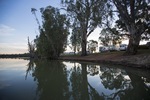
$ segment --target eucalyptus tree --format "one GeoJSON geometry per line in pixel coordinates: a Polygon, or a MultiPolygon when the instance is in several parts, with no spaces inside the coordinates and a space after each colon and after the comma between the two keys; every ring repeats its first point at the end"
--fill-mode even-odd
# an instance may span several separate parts
{"type": "Polygon", "coordinates": [[[90,52],[91,53],[95,52],[97,47],[98,47],[98,42],[94,40],[89,40],[88,43],[88,49],[90,52]]]}
{"type": "Polygon", "coordinates": [[[75,54],[77,50],[78,51],[78,53],[81,47],[81,35],[80,28],[78,27],[73,27],[72,32],[70,39],[74,52],[75,54]]]}
{"type": "Polygon", "coordinates": [[[116,28],[106,28],[102,29],[102,30],[100,34],[99,40],[101,41],[102,45],[106,46],[110,45],[114,45],[119,44],[121,43],[122,37],[119,32],[116,28]]]}
{"type": "Polygon", "coordinates": [[[41,26],[39,38],[37,40],[37,50],[40,55],[46,57],[53,59],[57,59],[59,56],[65,49],[67,42],[68,29],[67,24],[68,26],[68,21],[66,19],[66,15],[64,14],[60,14],[59,10],[56,8],[49,6],[45,7],[47,8],[41,8],[40,11],[41,9],[42,19],[42,26],[41,26]]]}
{"type": "Polygon", "coordinates": [[[148,36],[146,35],[150,33],[150,10],[149,10],[150,8],[150,4],[149,0],[111,0],[108,2],[112,1],[115,6],[117,10],[119,19],[118,23],[120,23],[120,27],[127,31],[129,34],[129,42],[128,47],[126,53],[129,54],[135,54],[137,53],[137,49],[139,45],[140,39],[141,41],[141,36],[143,35],[148,36]]]}
{"type": "Polygon", "coordinates": [[[77,19],[78,24],[79,22],[80,28],[82,41],[81,42],[82,52],[82,56],[88,55],[87,54],[86,50],[87,44],[87,37],[94,31],[97,26],[101,24],[103,15],[105,14],[105,4],[107,0],[62,0],[62,5],[63,3],[66,8],[66,10],[70,18],[71,17],[73,19],[77,19]]]}

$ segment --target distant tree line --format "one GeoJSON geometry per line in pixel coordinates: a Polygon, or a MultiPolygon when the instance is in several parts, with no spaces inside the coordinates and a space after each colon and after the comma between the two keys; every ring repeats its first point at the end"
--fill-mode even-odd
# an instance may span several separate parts
{"type": "Polygon", "coordinates": [[[26,53],[22,54],[0,54],[0,58],[13,58],[26,57],[30,57],[30,54],[29,53],[26,53]]]}

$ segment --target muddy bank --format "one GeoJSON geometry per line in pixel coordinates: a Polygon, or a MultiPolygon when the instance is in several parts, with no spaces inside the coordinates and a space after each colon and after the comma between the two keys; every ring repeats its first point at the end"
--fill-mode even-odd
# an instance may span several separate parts
{"type": "Polygon", "coordinates": [[[103,63],[112,64],[121,65],[129,67],[143,68],[150,69],[150,53],[140,53],[136,55],[126,56],[123,55],[124,52],[106,52],[108,53],[103,53],[91,54],[87,56],[71,55],[73,56],[69,55],[71,56],[62,56],[58,58],[61,60],[77,61],[86,61],[90,62],[103,63]]]}

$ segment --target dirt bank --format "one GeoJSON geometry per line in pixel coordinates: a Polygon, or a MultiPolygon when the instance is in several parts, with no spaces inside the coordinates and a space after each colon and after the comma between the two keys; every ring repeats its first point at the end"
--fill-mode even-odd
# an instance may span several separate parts
{"type": "Polygon", "coordinates": [[[100,63],[106,63],[115,64],[122,65],[130,67],[145,68],[150,69],[150,50],[143,50],[139,51],[137,55],[133,55],[127,56],[123,55],[124,53],[123,51],[117,52],[109,52],[101,53],[91,54],[87,56],[72,55],[68,56],[70,55],[66,56],[62,56],[58,59],[65,60],[81,61],[86,61],[100,63]]]}

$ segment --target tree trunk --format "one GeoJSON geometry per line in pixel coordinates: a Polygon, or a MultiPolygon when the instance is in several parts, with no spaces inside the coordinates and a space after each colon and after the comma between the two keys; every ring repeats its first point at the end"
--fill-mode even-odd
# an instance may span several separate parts
{"type": "Polygon", "coordinates": [[[83,33],[81,47],[82,45],[82,52],[81,56],[86,56],[87,55],[86,48],[87,42],[87,38],[86,33],[83,33]]]}
{"type": "Polygon", "coordinates": [[[81,63],[82,71],[82,84],[80,85],[82,85],[81,98],[83,100],[90,100],[89,97],[88,89],[88,85],[87,72],[87,65],[83,63],[81,63]]]}
{"type": "Polygon", "coordinates": [[[83,23],[81,24],[82,28],[82,43],[81,41],[82,52],[81,56],[86,56],[87,54],[86,50],[87,42],[87,28],[86,27],[83,23]]]}
{"type": "Polygon", "coordinates": [[[76,53],[76,49],[77,47],[75,43],[74,50],[74,56],[76,53]]]}
{"type": "Polygon", "coordinates": [[[127,28],[130,35],[129,42],[126,52],[124,53],[128,55],[133,55],[137,54],[138,50],[139,42],[140,44],[141,34],[138,30],[137,28],[136,30],[136,26],[133,24],[129,26],[128,24],[127,28]]]}
{"type": "Polygon", "coordinates": [[[138,50],[138,48],[140,40],[140,36],[138,35],[134,35],[130,37],[128,47],[126,53],[126,54],[130,55],[134,55],[137,54],[138,50]]]}

